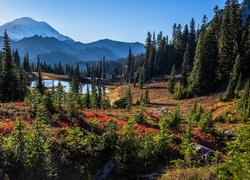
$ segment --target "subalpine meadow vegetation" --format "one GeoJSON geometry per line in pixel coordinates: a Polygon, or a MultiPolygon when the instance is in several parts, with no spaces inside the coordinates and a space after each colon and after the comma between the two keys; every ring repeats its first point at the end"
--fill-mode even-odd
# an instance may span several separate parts
{"type": "Polygon", "coordinates": [[[145,54],[134,56],[132,50],[128,50],[128,58],[115,61],[107,61],[104,56],[100,62],[87,63],[86,68],[81,68],[81,63],[63,65],[59,63],[54,65],[41,61],[38,55],[37,63],[30,63],[28,54],[21,60],[18,50],[12,50],[7,30],[4,35],[4,46],[0,54],[0,179],[146,179],[154,175],[160,179],[250,179],[250,84],[249,80],[250,70],[250,17],[246,23],[242,22],[239,4],[237,0],[227,0],[223,13],[215,6],[213,19],[209,22],[204,15],[200,28],[196,30],[195,19],[191,20],[190,24],[183,27],[174,23],[172,39],[163,35],[162,31],[158,35],[148,32],[145,44],[145,54]],[[65,92],[62,84],[46,88],[43,83],[44,78],[70,81],[70,92],[65,92]],[[36,87],[32,89],[29,85],[32,80],[36,80],[36,87]],[[82,84],[87,84],[86,93],[82,93],[82,84]]]}

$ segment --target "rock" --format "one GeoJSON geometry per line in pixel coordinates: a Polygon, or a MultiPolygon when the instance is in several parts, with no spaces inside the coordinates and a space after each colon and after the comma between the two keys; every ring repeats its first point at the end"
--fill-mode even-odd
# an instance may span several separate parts
{"type": "Polygon", "coordinates": [[[168,113],[168,108],[164,107],[160,110],[160,113],[164,113],[164,114],[168,113]]]}
{"type": "Polygon", "coordinates": [[[140,179],[147,180],[155,180],[162,175],[158,173],[151,173],[153,174],[148,174],[140,176],[140,179]]]}
{"type": "Polygon", "coordinates": [[[112,171],[114,167],[114,163],[111,161],[110,161],[104,165],[103,168],[98,170],[95,175],[95,179],[98,180],[103,180],[107,179],[107,178],[112,171]]]}
{"type": "Polygon", "coordinates": [[[226,132],[225,130],[223,134],[226,136],[227,140],[231,140],[234,136],[235,137],[236,134],[235,131],[230,130],[226,130],[226,132]]]}
{"type": "Polygon", "coordinates": [[[213,154],[215,152],[211,149],[209,149],[209,148],[199,144],[195,143],[195,148],[197,153],[200,154],[201,157],[205,164],[208,164],[210,162],[210,158],[213,154]]]}

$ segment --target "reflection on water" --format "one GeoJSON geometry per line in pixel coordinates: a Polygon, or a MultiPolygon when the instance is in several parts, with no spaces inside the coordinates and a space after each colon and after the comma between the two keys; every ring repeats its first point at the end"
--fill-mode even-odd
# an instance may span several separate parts
{"type": "MultiPolygon", "coordinates": [[[[60,81],[62,86],[63,86],[65,92],[69,92],[70,90],[70,82],[66,81],[60,81]]],[[[53,80],[43,80],[43,83],[45,87],[50,88],[53,86],[53,80]]],[[[87,89],[87,85],[89,85],[89,90],[91,93],[91,85],[89,84],[86,84],[82,85],[82,93],[85,94],[86,94],[87,89]]],[[[32,81],[30,87],[35,87],[36,85],[36,81],[32,81]]],[[[54,80],[54,85],[55,87],[58,86],[59,81],[58,80],[54,80]]],[[[106,92],[108,92],[107,89],[106,92]]]]}

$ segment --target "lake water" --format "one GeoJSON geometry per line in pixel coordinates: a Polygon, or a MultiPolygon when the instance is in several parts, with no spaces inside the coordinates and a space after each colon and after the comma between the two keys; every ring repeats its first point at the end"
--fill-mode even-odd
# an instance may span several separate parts
{"type": "MultiPolygon", "coordinates": [[[[65,92],[69,92],[70,90],[70,82],[66,81],[60,81],[62,86],[63,86],[65,92]]],[[[53,80],[43,80],[43,82],[44,86],[48,88],[52,88],[53,84],[53,80]]],[[[82,93],[85,94],[86,94],[87,89],[87,85],[89,85],[89,90],[91,94],[91,85],[89,84],[85,84],[83,85],[82,86],[82,93]]],[[[30,87],[35,87],[36,85],[36,81],[32,81],[30,87]]],[[[55,87],[58,86],[59,81],[58,80],[54,80],[54,85],[55,87]]],[[[107,88],[106,91],[107,92],[108,92],[107,88]]]]}

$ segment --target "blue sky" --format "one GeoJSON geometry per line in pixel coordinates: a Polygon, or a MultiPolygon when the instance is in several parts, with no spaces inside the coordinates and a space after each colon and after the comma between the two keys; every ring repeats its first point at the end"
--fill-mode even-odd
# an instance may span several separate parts
{"type": "Polygon", "coordinates": [[[95,40],[108,38],[110,39],[131,42],[139,41],[140,42],[144,42],[148,31],[154,31],[157,33],[162,30],[164,34],[171,35],[172,26],[174,23],[189,24],[191,18],[194,17],[197,24],[201,22],[202,17],[205,13],[210,20],[213,15],[213,9],[216,4],[222,9],[226,0],[0,0],[0,4],[1,8],[0,13],[0,26],[4,23],[20,17],[30,17],[39,21],[45,21],[61,33],[70,37],[77,41],[86,42],[96,41],[95,40]]]}

